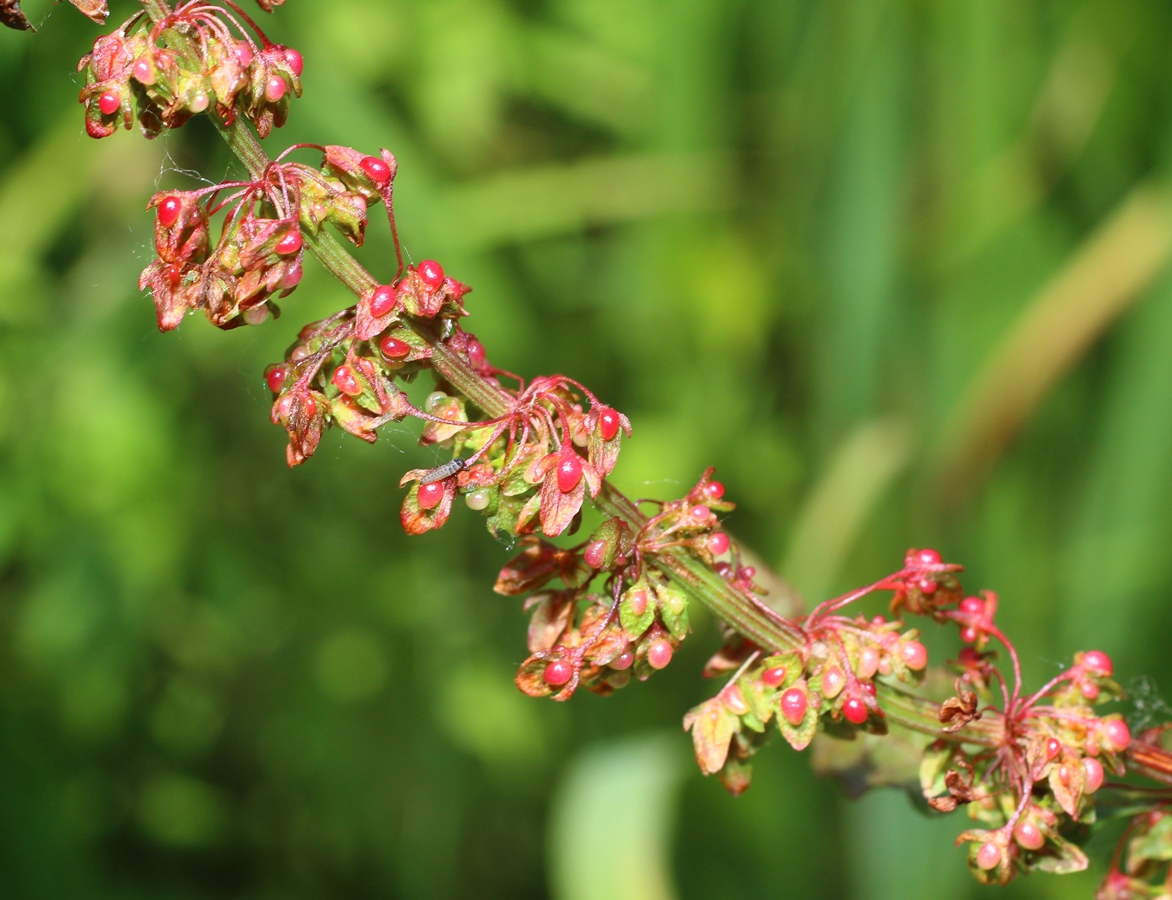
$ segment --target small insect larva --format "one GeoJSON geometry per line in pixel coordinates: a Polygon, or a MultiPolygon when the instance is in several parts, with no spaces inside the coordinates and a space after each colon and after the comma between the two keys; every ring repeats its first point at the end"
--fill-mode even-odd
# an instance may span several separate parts
{"type": "Polygon", "coordinates": [[[465,466],[464,459],[457,457],[450,461],[432,469],[418,481],[420,485],[427,485],[440,481],[453,475],[463,470],[465,466]]]}

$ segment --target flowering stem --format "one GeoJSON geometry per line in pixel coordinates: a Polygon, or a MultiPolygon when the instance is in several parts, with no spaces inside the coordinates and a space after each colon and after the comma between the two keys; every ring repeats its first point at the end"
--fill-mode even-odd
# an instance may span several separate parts
{"type": "MultiPolygon", "coordinates": [[[[649,561],[730,626],[765,652],[805,651],[807,638],[798,626],[753,596],[737,589],[684,547],[666,547],[649,561]]],[[[938,703],[878,682],[879,701],[890,722],[934,738],[957,743],[996,747],[1005,739],[1000,721],[974,720],[952,734],[941,730],[938,703]]],[[[434,369],[491,419],[505,416],[511,409],[511,396],[479,375],[464,359],[450,349],[425,321],[404,317],[411,329],[430,345],[434,369]]],[[[306,245],[325,267],[357,296],[363,296],[380,284],[331,233],[312,228],[302,228],[306,245]]],[[[213,117],[214,123],[231,150],[256,179],[263,174],[270,162],[257,137],[239,118],[229,125],[213,117]]],[[[1127,753],[1130,769],[1164,784],[1172,785],[1172,754],[1155,745],[1136,740],[1127,753]]],[[[604,516],[620,518],[637,534],[649,520],[629,498],[605,481],[594,503],[604,516]]],[[[161,0],[144,0],[144,7],[155,22],[170,12],[161,0]]]]}

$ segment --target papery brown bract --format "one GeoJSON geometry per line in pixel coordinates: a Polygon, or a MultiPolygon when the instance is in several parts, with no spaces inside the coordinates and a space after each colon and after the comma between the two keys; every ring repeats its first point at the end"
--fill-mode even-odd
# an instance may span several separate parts
{"type": "Polygon", "coordinates": [[[706,776],[719,772],[725,763],[733,735],[737,727],[737,718],[721,701],[718,695],[693,708],[684,717],[683,728],[692,732],[695,753],[699,767],[706,776]]]}
{"type": "Polygon", "coordinates": [[[523,609],[531,614],[527,635],[528,650],[532,653],[550,650],[559,642],[572,620],[577,601],[577,593],[570,591],[550,591],[535,594],[526,599],[523,609]]]}
{"type": "Polygon", "coordinates": [[[272,421],[285,427],[289,435],[290,443],[286,449],[288,465],[292,467],[300,464],[314,453],[320,441],[324,425],[324,411],[330,407],[325,395],[296,384],[276,398],[272,410],[272,421]]]}
{"type": "Polygon", "coordinates": [[[103,24],[106,20],[109,14],[107,4],[107,0],[69,0],[77,9],[93,21],[99,24],[103,24]]]}
{"type": "Polygon", "coordinates": [[[24,30],[35,31],[35,29],[20,8],[20,0],[0,0],[0,24],[15,30],[24,30]]]}

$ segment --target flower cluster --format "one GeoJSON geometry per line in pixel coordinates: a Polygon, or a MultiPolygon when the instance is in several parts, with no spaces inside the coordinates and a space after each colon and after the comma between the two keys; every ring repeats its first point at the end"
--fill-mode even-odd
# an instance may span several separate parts
{"type": "MultiPolygon", "coordinates": [[[[291,96],[301,95],[302,56],[296,50],[271,43],[244,12],[231,3],[231,11],[195,0],[189,0],[155,22],[138,12],[112,33],[98,38],[92,51],[78,63],[87,81],[78,99],[86,105],[86,131],[91,137],[100,138],[113,134],[119,126],[130,128],[136,116],[144,136],[155,137],[164,128],[178,128],[193,116],[212,109],[229,125],[238,114],[248,119],[262,138],[287,120],[291,96]]],[[[269,11],[275,3],[262,1],[261,6],[269,11]]]]}

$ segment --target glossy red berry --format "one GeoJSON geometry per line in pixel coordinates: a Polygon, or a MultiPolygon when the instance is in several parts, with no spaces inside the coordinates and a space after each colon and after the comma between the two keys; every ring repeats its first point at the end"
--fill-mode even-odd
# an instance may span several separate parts
{"type": "Polygon", "coordinates": [[[1061,752],[1062,746],[1060,742],[1054,738],[1049,738],[1046,743],[1045,751],[1047,760],[1052,760],[1061,752]]]}
{"type": "Polygon", "coordinates": [[[569,662],[562,660],[554,660],[545,667],[543,674],[543,678],[546,683],[555,687],[561,686],[569,682],[573,676],[573,667],[569,662]]]}
{"type": "Polygon", "coordinates": [[[417,267],[417,272],[420,278],[428,289],[432,291],[438,290],[443,284],[445,275],[442,266],[437,262],[433,260],[423,260],[417,267]]]}
{"type": "Polygon", "coordinates": [[[701,505],[696,505],[689,510],[689,515],[694,521],[702,523],[707,521],[712,515],[711,511],[707,506],[701,505]]]}
{"type": "Polygon", "coordinates": [[[875,674],[879,667],[881,656],[879,651],[875,646],[867,645],[860,652],[856,673],[859,678],[866,679],[871,678],[875,674]]]}
{"type": "Polygon", "coordinates": [[[482,343],[475,338],[470,338],[466,350],[469,362],[474,368],[479,370],[486,363],[486,351],[482,343]]]}
{"type": "Polygon", "coordinates": [[[799,726],[805,718],[809,704],[808,697],[805,691],[796,687],[791,687],[782,694],[779,702],[781,713],[788,723],[795,727],[799,726]]]}
{"type": "Polygon", "coordinates": [[[182,204],[178,197],[168,196],[163,198],[158,205],[156,214],[159,224],[166,228],[171,228],[177,221],[182,208],[182,204]]]}
{"type": "Polygon", "coordinates": [[[276,394],[280,392],[287,378],[288,371],[284,365],[278,365],[268,369],[265,374],[265,380],[269,390],[276,394]]]}
{"type": "Polygon", "coordinates": [[[1121,719],[1108,719],[1101,724],[1101,735],[1108,749],[1118,753],[1126,750],[1130,744],[1131,736],[1128,725],[1121,719]]]}
{"type": "Polygon", "coordinates": [[[271,103],[278,102],[285,94],[288,88],[287,84],[284,78],[275,74],[267,80],[264,90],[264,96],[265,100],[271,103]]]}
{"type": "Polygon", "coordinates": [[[149,60],[143,57],[138,58],[132,67],[132,76],[142,84],[147,85],[155,83],[156,77],[154,70],[149,60]]]}
{"type": "Polygon", "coordinates": [[[624,651],[610,663],[610,667],[620,671],[629,669],[635,660],[635,654],[629,649],[624,651]]]}
{"type": "Polygon", "coordinates": [[[303,244],[303,239],[299,231],[294,230],[287,233],[277,242],[275,249],[276,253],[283,256],[290,256],[299,252],[303,244]]]}
{"type": "Polygon", "coordinates": [[[872,698],[877,697],[877,690],[873,681],[859,681],[857,687],[872,698]]]}
{"type": "Polygon", "coordinates": [[[411,346],[405,342],[392,336],[385,336],[379,343],[379,348],[383,355],[390,359],[402,359],[411,354],[411,346]]]}
{"type": "Polygon", "coordinates": [[[391,285],[381,285],[372,292],[369,309],[372,317],[380,318],[393,311],[398,301],[397,289],[391,285]]]}
{"type": "Polygon", "coordinates": [[[1102,651],[1093,650],[1085,652],[1081,656],[1081,664],[1088,671],[1096,675],[1103,677],[1110,677],[1113,673],[1113,663],[1110,657],[1102,651]]]}
{"type": "Polygon", "coordinates": [[[240,67],[246,67],[250,65],[254,57],[252,46],[246,41],[242,40],[236,42],[233,52],[240,67]]]}
{"type": "Polygon", "coordinates": [[[607,544],[602,540],[589,542],[583,550],[583,558],[587,565],[595,569],[600,569],[605,563],[607,544]]]}
{"type": "Polygon", "coordinates": [[[630,591],[627,596],[627,600],[631,613],[637,618],[642,616],[646,610],[648,602],[647,592],[641,588],[637,588],[630,591]]]}
{"type": "Polygon", "coordinates": [[[1082,759],[1084,774],[1084,793],[1095,793],[1102,785],[1104,780],[1104,770],[1102,764],[1096,759],[1089,757],[1082,759]]]}
{"type": "Polygon", "coordinates": [[[906,667],[914,671],[921,671],[927,666],[928,658],[928,652],[925,646],[918,641],[910,640],[901,643],[899,650],[900,656],[906,667]]]}
{"type": "Polygon", "coordinates": [[[347,365],[341,365],[335,371],[332,377],[332,382],[341,392],[351,396],[356,396],[362,393],[363,389],[361,384],[352,368],[347,365]]]}
{"type": "Polygon", "coordinates": [[[958,605],[958,611],[965,616],[976,617],[980,617],[984,615],[986,609],[984,600],[978,597],[972,596],[963,598],[958,605]]]}
{"type": "Polygon", "coordinates": [[[384,160],[374,156],[366,156],[359,163],[359,168],[376,184],[381,186],[386,184],[390,179],[392,174],[390,168],[384,160]]]}
{"type": "Polygon", "coordinates": [[[996,844],[990,841],[982,845],[978,851],[976,857],[976,863],[979,868],[986,871],[995,868],[1000,862],[1001,857],[1000,850],[996,844]]]}
{"type": "Polygon", "coordinates": [[[444,488],[442,482],[435,482],[425,485],[421,485],[418,490],[417,501],[420,508],[424,510],[430,510],[437,506],[443,498],[444,494],[444,488]]]}
{"type": "Polygon", "coordinates": [[[720,695],[723,704],[735,715],[742,716],[749,711],[748,705],[744,698],[743,693],[737,685],[733,684],[722,691],[720,695]]]}
{"type": "Polygon", "coordinates": [[[730,542],[728,535],[723,532],[714,532],[708,536],[706,544],[708,550],[715,556],[721,556],[729,550],[730,542]]]}
{"type": "Polygon", "coordinates": [[[569,493],[577,487],[583,476],[582,463],[581,457],[568,447],[564,447],[560,454],[557,469],[557,483],[559,490],[563,493],[569,493]]]}
{"type": "Polygon", "coordinates": [[[303,58],[300,52],[290,47],[283,47],[283,54],[291,69],[299,78],[302,73],[303,69],[303,58]]]}
{"type": "Polygon", "coordinates": [[[671,643],[663,638],[655,641],[648,647],[647,654],[647,659],[648,663],[653,669],[660,670],[666,667],[670,662],[674,652],[671,643]]]}
{"type": "Polygon", "coordinates": [[[865,702],[860,697],[848,697],[843,705],[843,714],[846,719],[853,724],[860,725],[866,722],[869,715],[869,711],[865,702]]]}
{"type": "Polygon", "coordinates": [[[112,115],[120,109],[121,105],[121,97],[119,93],[113,90],[109,90],[102,93],[98,99],[98,108],[102,114],[108,116],[112,115]]]}
{"type": "Polygon", "coordinates": [[[1014,838],[1018,845],[1029,850],[1040,850],[1045,843],[1045,835],[1036,822],[1024,816],[1019,819],[1014,828],[1014,838]]]}
{"type": "Polygon", "coordinates": [[[836,665],[827,667],[822,676],[821,685],[823,695],[829,698],[835,698],[843,689],[846,682],[846,678],[845,673],[842,668],[836,665]]]}
{"type": "Polygon", "coordinates": [[[599,409],[598,420],[598,427],[599,433],[604,441],[609,441],[613,439],[618,432],[620,425],[620,421],[618,413],[614,410],[607,407],[603,407],[599,409]]]}
{"type": "Polygon", "coordinates": [[[762,672],[761,679],[762,683],[769,687],[774,688],[779,687],[784,681],[786,674],[786,669],[782,666],[776,666],[767,669],[762,672]]]}
{"type": "Polygon", "coordinates": [[[289,265],[280,281],[279,286],[280,290],[287,290],[291,289],[301,282],[304,271],[300,260],[296,259],[289,265]]]}
{"type": "Polygon", "coordinates": [[[724,496],[725,491],[725,487],[720,481],[710,481],[705,488],[706,495],[712,500],[718,500],[724,496]]]}
{"type": "Polygon", "coordinates": [[[942,561],[941,555],[933,549],[925,548],[925,549],[909,551],[905,559],[906,565],[921,567],[939,565],[942,561]]]}

